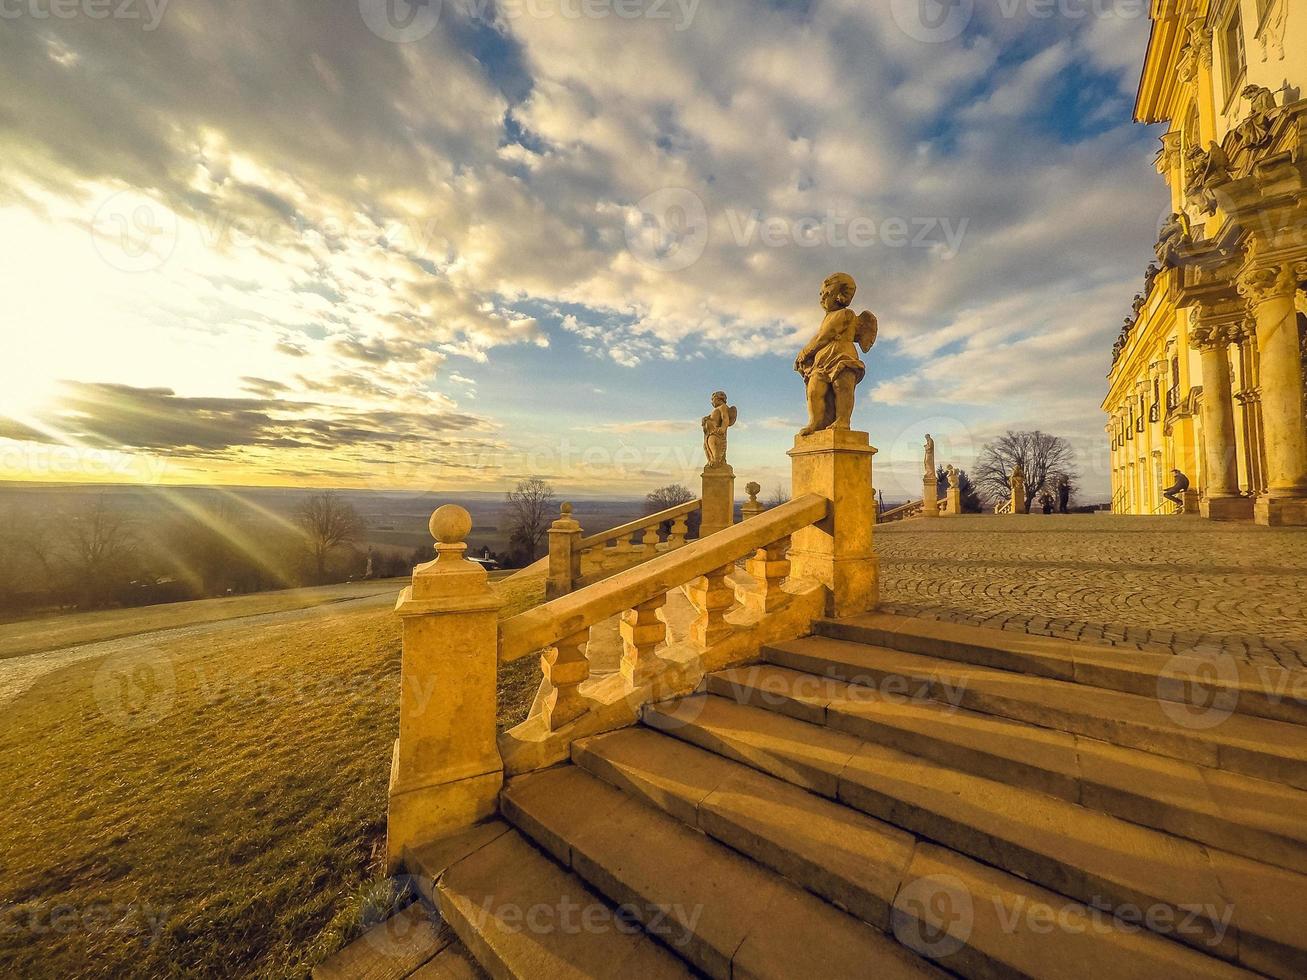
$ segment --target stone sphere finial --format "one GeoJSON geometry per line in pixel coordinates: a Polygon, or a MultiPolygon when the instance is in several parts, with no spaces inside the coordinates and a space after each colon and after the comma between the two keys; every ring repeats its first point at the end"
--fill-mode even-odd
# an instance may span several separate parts
{"type": "Polygon", "coordinates": [[[471,515],[464,507],[450,504],[439,507],[432,515],[429,526],[433,538],[441,545],[457,545],[465,542],[473,527],[471,515]]]}
{"type": "Polygon", "coordinates": [[[746,485],[745,490],[746,494],[751,498],[755,499],[761,491],[762,489],[760,484],[756,482],[750,482],[746,485]]]}
{"type": "Polygon", "coordinates": [[[561,505],[560,511],[562,518],[570,518],[573,513],[573,504],[566,502],[561,505]]]}

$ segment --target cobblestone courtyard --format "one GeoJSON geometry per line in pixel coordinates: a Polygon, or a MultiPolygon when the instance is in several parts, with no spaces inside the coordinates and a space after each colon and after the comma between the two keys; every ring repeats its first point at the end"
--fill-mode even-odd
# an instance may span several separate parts
{"type": "Polygon", "coordinates": [[[1253,663],[1307,669],[1307,530],[1269,528],[1166,517],[1130,517],[1101,514],[1062,516],[974,516],[888,524],[876,528],[876,549],[881,558],[883,609],[893,612],[1162,652],[1217,648],[1253,663]]]}

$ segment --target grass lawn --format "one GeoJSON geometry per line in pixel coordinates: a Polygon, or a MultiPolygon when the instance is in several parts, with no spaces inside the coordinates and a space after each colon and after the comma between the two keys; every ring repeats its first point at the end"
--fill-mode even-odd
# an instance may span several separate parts
{"type": "Polygon", "coordinates": [[[55,614],[0,624],[0,660],[75,645],[115,639],[151,631],[191,626],[234,618],[313,607],[346,599],[389,591],[398,592],[406,582],[405,578],[259,593],[253,595],[206,599],[152,606],[70,614],[55,614]]]}
{"type": "MultiPolygon", "coordinates": [[[[379,876],[390,754],[396,731],[400,649],[398,620],[390,609],[323,609],[295,621],[222,631],[206,638],[167,638],[129,663],[83,660],[47,674],[4,710],[0,778],[0,975],[25,977],[220,976],[299,977],[381,915],[390,897],[379,876]]],[[[501,676],[501,725],[521,719],[539,681],[538,665],[529,657],[501,676]]],[[[543,575],[498,582],[509,615],[542,600],[543,575]]]]}

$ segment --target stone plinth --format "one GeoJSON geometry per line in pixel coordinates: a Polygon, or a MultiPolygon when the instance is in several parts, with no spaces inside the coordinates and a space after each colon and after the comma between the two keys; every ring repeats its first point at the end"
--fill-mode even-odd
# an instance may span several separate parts
{"type": "Polygon", "coordinates": [[[546,599],[553,599],[570,593],[581,575],[581,554],[578,546],[582,536],[582,527],[573,517],[571,503],[564,503],[561,508],[560,518],[553,523],[548,532],[549,553],[548,558],[548,578],[546,584],[546,599]]]}
{"type": "Polygon", "coordinates": [[[870,445],[867,432],[828,429],[796,438],[794,447],[788,454],[792,460],[792,492],[795,498],[812,492],[831,500],[831,510],[826,520],[793,534],[790,556],[792,578],[815,580],[831,591],[826,614],[839,617],[851,616],[876,608],[879,593],[878,562],[873,550],[872,538],[876,517],[872,486],[872,458],[877,450],[870,445]]]}
{"type": "Polygon", "coordinates": [[[1028,509],[1025,498],[1025,493],[1024,488],[1014,488],[1011,494],[1010,500],[1011,504],[1011,513],[1016,514],[1028,514],[1028,509]]]}
{"type": "Polygon", "coordinates": [[[923,477],[923,506],[922,517],[927,518],[936,518],[940,516],[938,508],[938,486],[935,476],[923,477]]]}
{"type": "Polygon", "coordinates": [[[959,487],[949,487],[947,493],[945,516],[962,516],[961,492],[959,487]]]}
{"type": "Polygon", "coordinates": [[[1254,513],[1254,502],[1249,498],[1241,496],[1222,496],[1220,497],[1207,497],[1201,501],[1200,510],[1201,516],[1207,519],[1215,521],[1249,521],[1253,519],[1254,513]]]}
{"type": "Polygon", "coordinates": [[[485,568],[462,558],[472,521],[461,507],[441,507],[431,519],[439,558],[414,570],[412,585],[403,591],[395,611],[403,618],[399,733],[394,752],[388,797],[387,864],[391,871],[400,865],[408,849],[495,814],[502,781],[502,764],[496,741],[498,611],[503,602],[489,586],[485,568]]]}
{"type": "Polygon", "coordinates": [[[1252,512],[1257,524],[1268,526],[1307,526],[1307,498],[1278,498],[1267,496],[1258,497],[1252,512]]]}
{"type": "Polygon", "coordinates": [[[699,537],[704,538],[711,534],[734,525],[734,485],[735,477],[732,467],[727,463],[706,466],[702,474],[702,499],[699,537]]]}

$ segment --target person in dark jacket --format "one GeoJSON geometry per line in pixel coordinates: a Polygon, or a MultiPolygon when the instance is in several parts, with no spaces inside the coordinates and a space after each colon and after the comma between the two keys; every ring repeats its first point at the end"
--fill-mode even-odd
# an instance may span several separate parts
{"type": "Polygon", "coordinates": [[[1060,479],[1057,487],[1058,503],[1058,512],[1065,515],[1069,513],[1069,505],[1071,493],[1070,481],[1064,474],[1060,479]]]}
{"type": "Polygon", "coordinates": [[[1183,494],[1190,489],[1190,481],[1179,469],[1173,469],[1174,483],[1163,491],[1163,496],[1176,505],[1179,510],[1183,511],[1184,505],[1183,494]]]}

